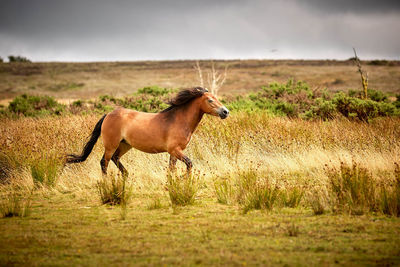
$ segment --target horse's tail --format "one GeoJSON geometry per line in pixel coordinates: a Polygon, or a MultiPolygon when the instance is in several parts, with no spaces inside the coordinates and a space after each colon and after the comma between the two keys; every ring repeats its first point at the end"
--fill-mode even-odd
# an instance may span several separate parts
{"type": "Polygon", "coordinates": [[[106,115],[104,115],[97,123],[91,135],[90,139],[86,144],[83,149],[82,153],[80,155],[76,155],[72,154],[67,155],[66,163],[77,163],[85,161],[91,152],[99,137],[101,133],[101,127],[106,115]]]}

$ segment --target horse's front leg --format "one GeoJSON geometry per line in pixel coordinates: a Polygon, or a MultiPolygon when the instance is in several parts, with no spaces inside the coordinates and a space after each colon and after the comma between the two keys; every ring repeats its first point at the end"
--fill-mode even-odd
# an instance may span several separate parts
{"type": "Polygon", "coordinates": [[[178,159],[186,164],[187,170],[187,172],[189,175],[193,166],[192,161],[185,155],[183,153],[181,149],[174,149],[174,150],[170,152],[171,157],[170,160],[170,165],[172,159],[175,158],[175,161],[174,166],[176,162],[176,159],[178,159]]]}
{"type": "Polygon", "coordinates": [[[176,171],[176,166],[177,158],[174,156],[170,155],[169,166],[169,171],[173,173],[177,172],[176,171]]]}

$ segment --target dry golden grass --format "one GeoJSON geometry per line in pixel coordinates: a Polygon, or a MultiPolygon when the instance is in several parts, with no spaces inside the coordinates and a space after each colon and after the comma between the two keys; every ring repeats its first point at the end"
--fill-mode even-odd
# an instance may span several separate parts
{"type": "MultiPolygon", "coordinates": [[[[208,116],[202,122],[187,150],[188,156],[193,160],[195,168],[203,173],[206,181],[211,181],[212,177],[222,176],[252,167],[256,168],[261,172],[272,173],[290,183],[302,178],[309,183],[318,183],[326,179],[325,166],[338,167],[343,162],[351,165],[352,161],[357,162],[378,176],[394,170],[394,164],[400,157],[400,126],[399,119],[385,118],[375,120],[369,124],[336,119],[328,122],[295,120],[284,118],[272,118],[260,113],[251,115],[245,114],[236,114],[224,121],[208,116]]],[[[77,116],[37,119],[25,118],[17,120],[0,119],[0,142],[1,152],[6,155],[19,166],[25,167],[40,159],[50,159],[61,164],[66,154],[80,152],[99,117],[93,115],[84,117],[77,116]]],[[[158,188],[166,182],[166,168],[168,164],[168,154],[151,155],[133,149],[121,160],[132,175],[133,183],[142,190],[158,188]]],[[[64,166],[58,175],[56,187],[65,190],[74,190],[94,183],[100,178],[100,168],[99,161],[103,152],[101,138],[87,161],[81,164],[64,166]]],[[[110,167],[116,171],[115,165],[110,167]]],[[[183,168],[183,164],[177,163],[183,168]]]]}

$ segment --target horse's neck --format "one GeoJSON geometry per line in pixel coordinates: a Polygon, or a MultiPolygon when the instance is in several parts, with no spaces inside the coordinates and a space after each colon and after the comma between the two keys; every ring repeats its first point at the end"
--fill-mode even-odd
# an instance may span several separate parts
{"type": "Polygon", "coordinates": [[[190,134],[194,132],[201,120],[204,114],[204,113],[200,108],[200,104],[198,101],[194,100],[187,109],[183,110],[182,109],[182,114],[184,121],[185,124],[186,122],[187,128],[190,132],[190,134]]]}

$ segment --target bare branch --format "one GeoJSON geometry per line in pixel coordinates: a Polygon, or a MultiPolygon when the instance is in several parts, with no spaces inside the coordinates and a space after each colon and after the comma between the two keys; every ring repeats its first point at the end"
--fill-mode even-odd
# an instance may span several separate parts
{"type": "Polygon", "coordinates": [[[196,71],[197,69],[199,81],[201,87],[204,87],[204,83],[203,79],[202,72],[199,62],[200,61],[196,61],[196,65],[194,67],[196,71]]]}
{"type": "MultiPolygon", "coordinates": [[[[225,66],[225,71],[222,73],[220,73],[216,70],[214,61],[211,61],[211,70],[206,70],[207,78],[207,84],[208,88],[212,94],[217,95],[219,90],[224,83],[226,79],[227,75],[227,70],[228,66],[225,66]]],[[[195,70],[197,70],[199,78],[200,84],[203,88],[204,87],[204,83],[203,79],[202,72],[200,65],[198,61],[196,61],[196,65],[194,66],[195,70]]]]}
{"type": "Polygon", "coordinates": [[[367,99],[368,95],[367,96],[368,82],[368,73],[363,71],[361,64],[361,62],[357,55],[356,50],[353,46],[353,49],[355,57],[355,62],[358,68],[358,70],[361,76],[362,85],[364,90],[364,98],[367,99]]]}

